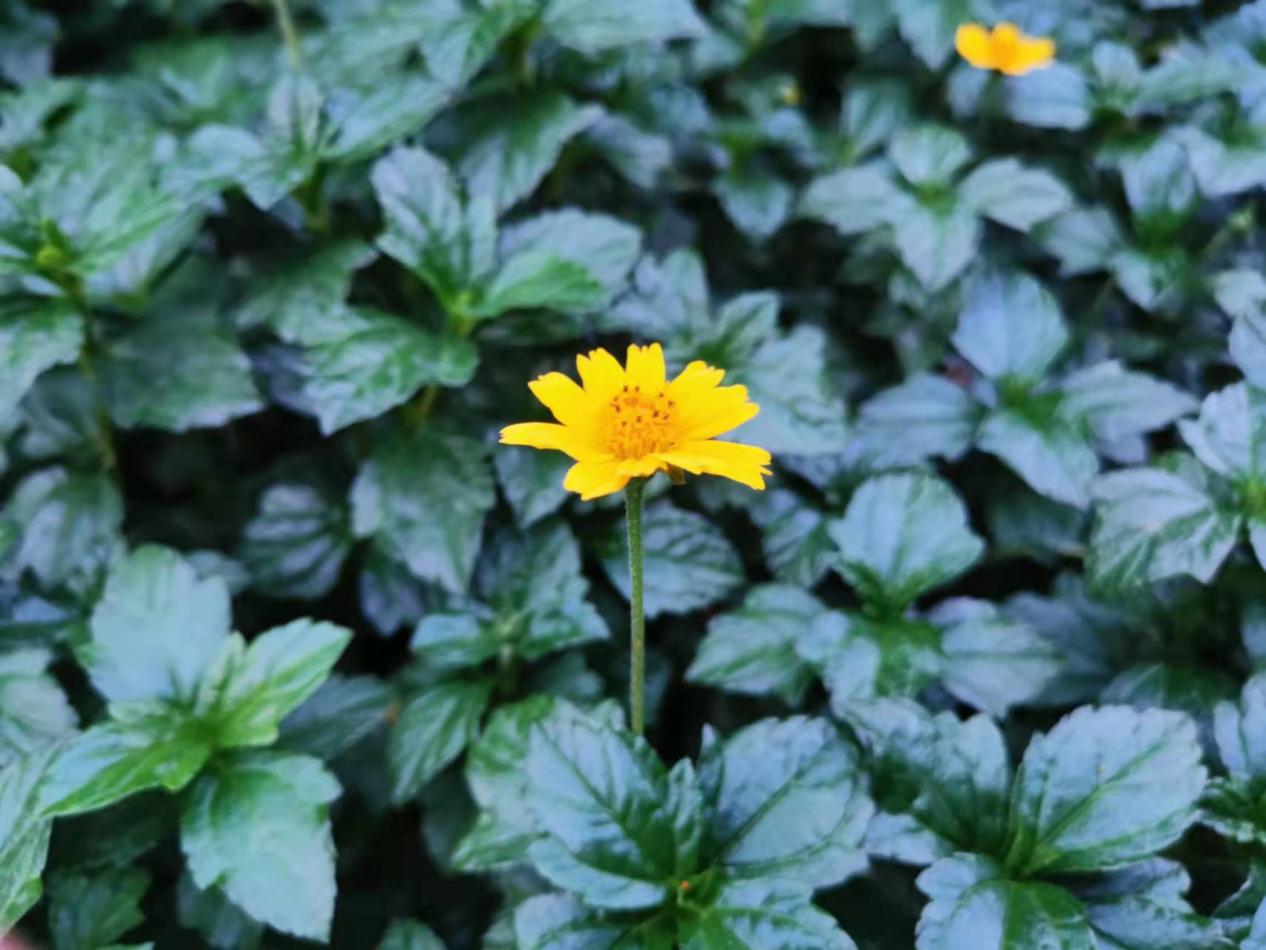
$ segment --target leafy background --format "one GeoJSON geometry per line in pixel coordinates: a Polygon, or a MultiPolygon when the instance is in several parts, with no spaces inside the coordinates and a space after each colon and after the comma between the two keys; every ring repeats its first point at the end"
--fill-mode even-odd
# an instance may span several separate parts
{"type": "Polygon", "coordinates": [[[1266,645],[1266,282],[1257,219],[1266,170],[1266,4],[1175,0],[711,0],[312,0],[287,9],[221,0],[4,0],[0,8],[0,923],[49,946],[578,947],[1256,948],[1266,936],[1266,645]],[[661,340],[675,368],[696,357],[727,368],[764,409],[739,435],[775,452],[776,477],[761,496],[717,481],[655,487],[647,522],[652,726],[647,746],[622,730],[626,582],[620,506],[566,498],[560,458],[494,444],[500,425],[539,417],[524,383],[590,346],[661,340]],[[970,70],[952,54],[957,24],[1004,18],[1058,41],[1058,64],[1017,79],[970,70]]]}

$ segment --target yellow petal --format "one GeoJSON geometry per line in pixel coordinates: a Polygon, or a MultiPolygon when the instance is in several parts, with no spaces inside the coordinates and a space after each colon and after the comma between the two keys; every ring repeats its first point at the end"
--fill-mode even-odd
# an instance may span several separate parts
{"type": "Polygon", "coordinates": [[[594,412],[592,402],[583,389],[570,378],[560,372],[550,372],[529,383],[530,390],[551,412],[561,424],[585,427],[591,425],[594,412]]]}
{"type": "Polygon", "coordinates": [[[1010,56],[999,62],[998,69],[1007,75],[1016,76],[1023,75],[1033,70],[1047,66],[1053,61],[1055,54],[1055,43],[1049,39],[1038,39],[1022,38],[1017,43],[1010,56]]]}
{"type": "Polygon", "coordinates": [[[501,430],[500,439],[501,444],[528,446],[532,448],[562,451],[577,461],[602,461],[612,458],[600,445],[595,443],[582,431],[557,424],[533,422],[510,425],[501,430]]]}
{"type": "Polygon", "coordinates": [[[626,378],[624,367],[606,350],[599,348],[586,355],[577,355],[577,368],[586,392],[594,402],[599,404],[608,402],[623,385],[626,378]]]}
{"type": "Polygon", "coordinates": [[[708,440],[685,442],[670,452],[657,453],[657,458],[693,474],[707,474],[725,477],[757,490],[764,490],[764,476],[772,474],[767,467],[771,460],[770,454],[760,447],[721,441],[708,440]]]}
{"type": "Polygon", "coordinates": [[[630,477],[619,473],[620,462],[616,460],[598,462],[578,462],[569,469],[564,481],[564,488],[581,495],[582,500],[588,500],[617,492],[624,488],[630,477]]]}
{"type": "Polygon", "coordinates": [[[622,460],[618,468],[618,474],[629,478],[648,477],[660,471],[666,470],[668,466],[656,456],[645,456],[641,458],[622,460]]]}
{"type": "Polygon", "coordinates": [[[716,388],[724,378],[726,372],[701,361],[692,361],[668,386],[668,395],[679,404],[691,400],[716,388]]]}
{"type": "Polygon", "coordinates": [[[631,344],[628,348],[626,362],[627,385],[640,387],[644,391],[658,391],[665,386],[666,370],[662,346],[658,343],[643,347],[631,344]]]}
{"type": "Polygon", "coordinates": [[[742,386],[718,387],[710,393],[681,407],[678,416],[678,425],[682,442],[709,439],[733,430],[757,415],[760,406],[749,401],[746,387],[742,386]]]}
{"type": "Polygon", "coordinates": [[[988,31],[981,25],[974,23],[966,23],[959,26],[956,32],[955,43],[959,55],[976,68],[985,69],[995,68],[996,64],[992,39],[988,31]]]}

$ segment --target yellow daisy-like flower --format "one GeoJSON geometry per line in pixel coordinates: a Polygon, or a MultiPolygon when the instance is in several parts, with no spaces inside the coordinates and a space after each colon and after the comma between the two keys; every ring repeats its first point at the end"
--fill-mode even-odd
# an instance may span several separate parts
{"type": "Polygon", "coordinates": [[[974,67],[989,70],[997,70],[1007,75],[1018,76],[1049,65],[1054,59],[1056,49],[1054,41],[1048,38],[1031,37],[1023,33],[1015,24],[1004,22],[995,25],[991,31],[977,23],[967,23],[959,26],[956,32],[956,46],[958,53],[974,67]]]}
{"type": "Polygon", "coordinates": [[[564,481],[564,487],[587,500],[618,492],[633,478],[646,477],[660,471],[718,475],[762,491],[772,456],[762,448],[714,439],[753,418],[759,411],[742,385],[721,386],[725,372],[695,360],[674,379],[668,382],[662,348],[658,342],[645,347],[629,345],[625,367],[603,348],[576,357],[581,386],[563,373],[549,372],[529,384],[531,391],[553,414],[558,423],[520,423],[502,429],[501,443],[562,451],[575,460],[564,481]]]}

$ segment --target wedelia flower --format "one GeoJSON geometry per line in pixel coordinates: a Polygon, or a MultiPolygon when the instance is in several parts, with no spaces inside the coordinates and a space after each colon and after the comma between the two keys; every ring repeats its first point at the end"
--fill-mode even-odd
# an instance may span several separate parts
{"type": "Polygon", "coordinates": [[[999,71],[1009,76],[1018,76],[1048,65],[1053,61],[1056,48],[1052,39],[1027,36],[1015,24],[1003,22],[995,25],[991,31],[977,23],[967,23],[958,27],[956,34],[956,49],[965,60],[976,68],[999,71]]]}
{"type": "Polygon", "coordinates": [[[668,382],[662,348],[657,342],[646,347],[629,345],[625,367],[603,348],[576,357],[581,385],[562,373],[549,372],[529,384],[531,391],[551,412],[558,423],[520,423],[502,429],[501,443],[562,451],[575,460],[564,481],[564,487],[587,500],[618,492],[635,478],[651,476],[657,472],[718,475],[762,491],[771,458],[769,451],[753,446],[715,439],[756,416],[760,408],[750,401],[744,385],[721,386],[725,372],[700,361],[691,362],[676,378],[668,382]]]}

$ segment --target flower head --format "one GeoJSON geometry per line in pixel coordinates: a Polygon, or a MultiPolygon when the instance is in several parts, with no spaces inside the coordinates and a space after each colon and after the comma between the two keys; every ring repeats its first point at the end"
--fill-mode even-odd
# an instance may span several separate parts
{"type": "Polygon", "coordinates": [[[501,431],[501,443],[562,451],[575,460],[564,481],[564,487],[587,500],[620,491],[633,478],[650,476],[659,471],[719,475],[758,490],[764,489],[763,476],[769,475],[770,453],[758,447],[714,439],[753,418],[760,408],[749,400],[744,385],[721,386],[725,372],[698,361],[690,363],[674,380],[667,380],[662,347],[657,343],[645,347],[629,345],[625,367],[603,348],[576,357],[581,385],[562,373],[550,372],[529,383],[531,391],[553,414],[558,423],[523,423],[508,426],[501,431]]]}
{"type": "Polygon", "coordinates": [[[995,25],[991,31],[976,23],[967,23],[959,26],[956,33],[956,46],[958,53],[974,67],[999,71],[1007,75],[1019,76],[1052,63],[1055,53],[1055,43],[1049,38],[1031,37],[1023,33],[1015,24],[1004,22],[995,25]]]}

